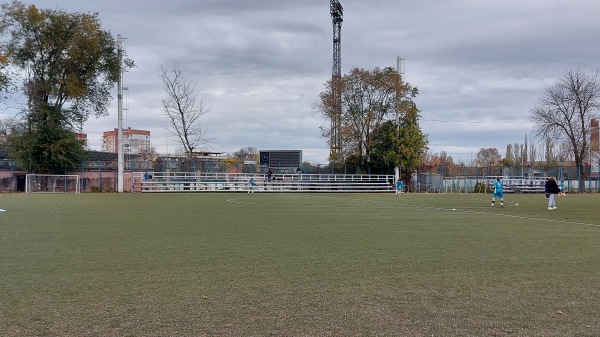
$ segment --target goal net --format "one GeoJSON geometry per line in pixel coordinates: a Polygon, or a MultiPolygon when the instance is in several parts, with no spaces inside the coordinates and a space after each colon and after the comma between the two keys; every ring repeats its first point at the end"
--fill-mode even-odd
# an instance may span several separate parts
{"type": "Polygon", "coordinates": [[[26,193],[80,193],[80,182],[79,175],[59,175],[37,174],[26,174],[26,193]]]}

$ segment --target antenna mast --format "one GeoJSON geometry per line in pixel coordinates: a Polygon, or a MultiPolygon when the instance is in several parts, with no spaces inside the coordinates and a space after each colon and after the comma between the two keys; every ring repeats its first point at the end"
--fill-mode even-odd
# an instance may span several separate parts
{"type": "Polygon", "coordinates": [[[338,0],[330,0],[330,10],[333,28],[333,55],[332,78],[331,82],[333,99],[331,119],[331,130],[330,153],[330,157],[337,158],[340,153],[341,155],[341,116],[342,112],[341,97],[341,93],[342,89],[341,84],[341,27],[343,20],[343,8],[338,0]]]}

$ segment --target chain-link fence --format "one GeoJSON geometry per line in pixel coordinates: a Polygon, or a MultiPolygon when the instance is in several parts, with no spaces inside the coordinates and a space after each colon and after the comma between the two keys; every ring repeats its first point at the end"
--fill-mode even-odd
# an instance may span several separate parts
{"type": "Polygon", "coordinates": [[[600,192],[599,177],[598,172],[593,171],[591,166],[582,166],[584,167],[555,165],[525,166],[524,167],[490,166],[478,167],[459,165],[451,165],[453,166],[423,167],[413,174],[412,189],[416,191],[427,192],[460,193],[485,192],[487,187],[496,177],[500,177],[508,185],[514,187],[510,190],[518,193],[533,192],[544,192],[544,185],[545,177],[553,176],[560,180],[564,179],[568,189],[572,192],[584,191],[589,192],[600,192]]]}
{"type": "MultiPolygon", "coordinates": [[[[475,185],[492,177],[509,177],[526,182],[548,176],[554,176],[559,180],[565,179],[570,185],[572,191],[580,191],[579,180],[584,181],[585,191],[600,192],[598,184],[599,174],[589,166],[582,167],[557,165],[521,166],[485,166],[441,165],[439,166],[422,166],[415,172],[407,172],[400,168],[400,175],[403,179],[407,190],[413,192],[470,192],[477,191],[475,185]]],[[[267,173],[270,169],[273,174],[290,174],[294,173],[313,174],[357,174],[394,175],[394,168],[378,169],[366,169],[347,163],[339,164],[306,162],[286,167],[275,166],[269,167],[239,163],[222,158],[201,158],[169,157],[153,161],[137,160],[125,160],[124,186],[126,190],[133,187],[133,173],[154,172],[242,173],[267,173]]],[[[82,161],[81,168],[73,172],[65,172],[65,174],[77,174],[82,177],[81,186],[83,192],[94,191],[116,191],[118,162],[115,160],[82,161]]],[[[18,166],[14,159],[0,160],[0,192],[15,192],[24,191],[26,170],[18,166]]]]}

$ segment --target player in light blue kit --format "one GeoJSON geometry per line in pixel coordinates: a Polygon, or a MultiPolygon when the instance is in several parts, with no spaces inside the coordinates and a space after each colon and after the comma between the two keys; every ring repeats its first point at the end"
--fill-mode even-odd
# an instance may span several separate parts
{"type": "Polygon", "coordinates": [[[396,183],[396,195],[400,195],[398,194],[403,193],[403,186],[404,184],[399,178],[396,183]]]}
{"type": "Polygon", "coordinates": [[[255,182],[252,177],[251,180],[249,182],[249,187],[248,194],[252,193],[253,194],[254,194],[254,190],[255,182]]]}
{"type": "Polygon", "coordinates": [[[500,198],[500,204],[502,208],[503,206],[503,188],[504,186],[502,182],[498,176],[496,180],[493,184],[493,188],[494,188],[493,192],[493,196],[491,204],[491,207],[494,207],[495,202],[496,198],[500,198]]]}

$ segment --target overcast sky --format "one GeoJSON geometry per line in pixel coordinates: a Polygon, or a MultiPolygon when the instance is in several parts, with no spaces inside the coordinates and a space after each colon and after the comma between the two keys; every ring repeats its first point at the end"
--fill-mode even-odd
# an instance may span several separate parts
{"type": "MultiPolygon", "coordinates": [[[[261,150],[302,150],[304,160],[325,163],[329,152],[326,140],[320,137],[320,126],[330,124],[315,114],[313,106],[331,75],[332,61],[332,28],[328,0],[43,0],[25,2],[44,8],[60,8],[70,12],[98,12],[105,29],[126,38],[124,46],[128,55],[137,65],[126,74],[125,127],[151,131],[152,145],[161,153],[174,153],[179,146],[166,138],[165,117],[161,115],[161,99],[165,97],[160,78],[160,67],[180,69],[189,80],[196,82],[202,99],[212,109],[203,118],[213,151],[231,153],[249,145],[261,150]]],[[[455,159],[469,161],[482,148],[496,147],[504,157],[507,144],[522,143],[534,126],[528,120],[529,112],[543,95],[545,89],[570,70],[581,70],[591,74],[597,72],[600,53],[600,2],[596,0],[534,0],[528,1],[452,0],[405,1],[401,0],[340,0],[345,12],[341,31],[342,74],[347,74],[351,68],[395,67],[397,55],[404,59],[404,79],[421,91],[416,101],[421,113],[421,127],[428,136],[430,152],[445,151],[455,159]]],[[[83,127],[92,149],[100,150],[102,132],[118,127],[116,93],[109,116],[91,120],[83,127]]]]}

